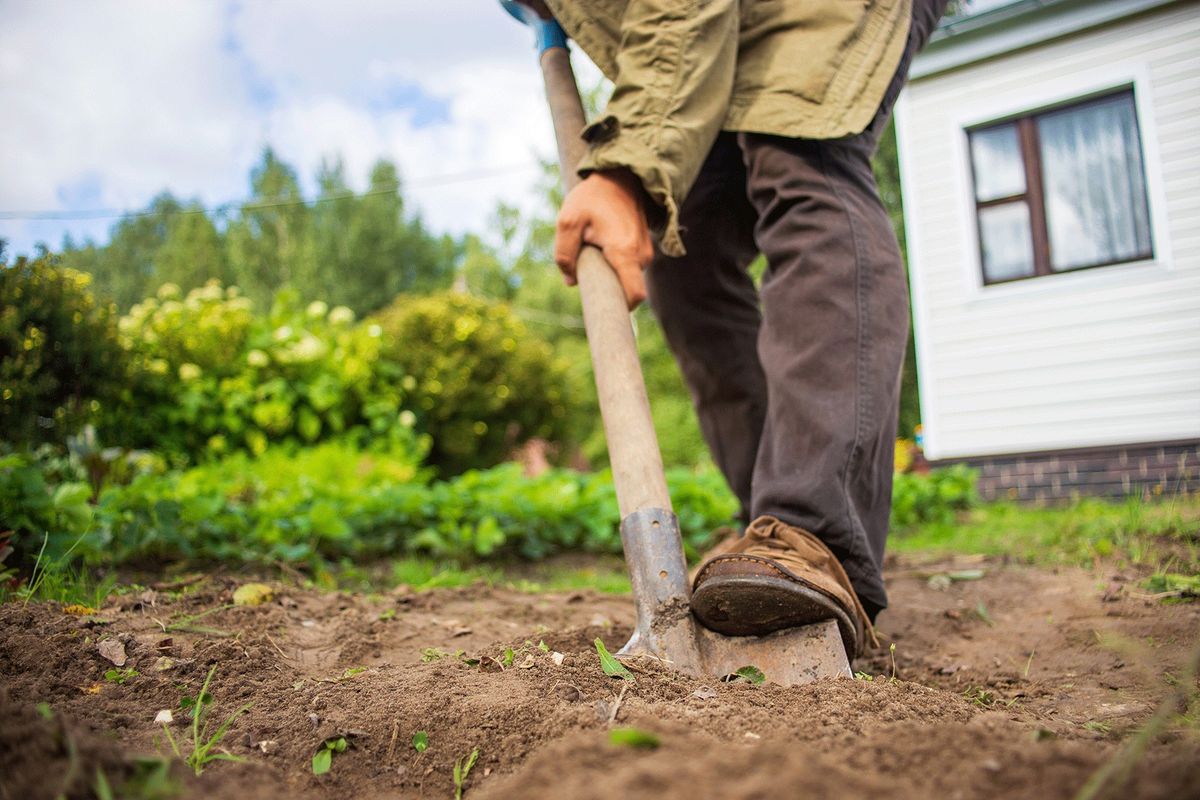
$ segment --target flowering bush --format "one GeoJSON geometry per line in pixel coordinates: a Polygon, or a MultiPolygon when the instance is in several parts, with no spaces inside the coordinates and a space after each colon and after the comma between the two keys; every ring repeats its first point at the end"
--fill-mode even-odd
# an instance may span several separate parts
{"type": "Polygon", "coordinates": [[[558,443],[571,439],[571,424],[578,424],[577,399],[581,392],[572,388],[566,364],[555,355],[550,345],[530,334],[506,304],[490,302],[459,293],[446,293],[427,297],[402,297],[372,318],[382,327],[385,357],[411,376],[412,408],[418,413],[420,429],[431,436],[430,462],[445,476],[494,465],[504,460],[518,445],[536,437],[558,443]]]}
{"type": "Polygon", "coordinates": [[[320,300],[304,306],[293,292],[281,292],[267,315],[256,315],[252,303],[234,288],[212,282],[185,295],[169,283],[119,321],[121,341],[131,356],[132,377],[119,412],[104,421],[104,440],[128,446],[148,446],[186,459],[243,450],[259,455],[275,442],[311,443],[348,434],[405,443],[416,451],[423,447],[413,428],[416,417],[404,409],[405,392],[415,384],[392,362],[381,357],[381,328],[376,324],[358,325],[348,307],[330,308],[320,300]]]}
{"type": "Polygon", "coordinates": [[[124,355],[117,342],[115,309],[97,301],[90,291],[90,275],[59,267],[48,257],[30,261],[21,259],[11,266],[0,264],[0,438],[15,443],[62,442],[119,389],[124,377],[124,355]]]}

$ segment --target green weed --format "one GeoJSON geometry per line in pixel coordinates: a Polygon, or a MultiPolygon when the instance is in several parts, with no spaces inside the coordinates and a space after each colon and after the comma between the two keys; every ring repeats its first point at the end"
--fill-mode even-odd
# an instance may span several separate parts
{"type": "Polygon", "coordinates": [[[428,747],[429,738],[427,732],[423,731],[418,731],[414,733],[411,742],[413,747],[416,752],[421,753],[425,751],[428,747]]]}
{"type": "Polygon", "coordinates": [[[122,685],[128,680],[138,675],[138,671],[131,667],[121,669],[116,668],[109,669],[103,674],[106,681],[115,683],[122,685]]]}
{"type": "Polygon", "coordinates": [[[661,743],[660,738],[654,733],[634,728],[614,728],[609,733],[609,740],[611,744],[638,749],[657,749],[661,743]]]}
{"type": "Polygon", "coordinates": [[[600,638],[594,639],[594,644],[599,656],[601,666],[604,673],[609,676],[631,681],[635,679],[632,673],[613,656],[609,652],[600,638]]]}
{"type": "Polygon", "coordinates": [[[737,682],[743,682],[755,685],[762,684],[765,680],[765,675],[762,670],[755,666],[751,665],[747,665],[736,670],[732,673],[722,678],[722,681],[730,683],[737,682]]]}
{"type": "Polygon", "coordinates": [[[209,671],[199,693],[191,700],[191,751],[184,756],[167,723],[163,723],[163,729],[174,753],[193,769],[196,775],[200,775],[209,763],[220,760],[239,762],[246,760],[225,751],[217,749],[230,727],[237,718],[248,711],[252,704],[246,704],[231,714],[209,736],[208,729],[207,712],[211,710],[212,697],[207,691],[217,668],[215,664],[209,671]]]}
{"type": "Polygon", "coordinates": [[[461,757],[455,761],[453,769],[453,777],[455,788],[455,800],[461,800],[462,796],[469,773],[477,761],[480,752],[478,747],[475,747],[469,755],[461,757]]]}
{"type": "Polygon", "coordinates": [[[336,736],[324,740],[312,758],[312,774],[317,775],[322,775],[330,771],[334,755],[344,752],[348,746],[348,742],[345,736],[336,736]]]}
{"type": "Polygon", "coordinates": [[[981,708],[990,708],[998,701],[994,693],[981,687],[971,686],[964,691],[963,696],[975,705],[981,708]]]}

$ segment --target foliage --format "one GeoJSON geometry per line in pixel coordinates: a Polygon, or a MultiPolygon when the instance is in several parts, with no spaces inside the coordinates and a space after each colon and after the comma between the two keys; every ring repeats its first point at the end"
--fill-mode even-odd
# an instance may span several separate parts
{"type": "MultiPolygon", "coordinates": [[[[620,553],[616,499],[609,475],[556,470],[527,479],[515,463],[464,474],[451,481],[424,483],[426,474],[410,449],[363,451],[348,441],[334,441],[309,448],[276,447],[257,459],[241,452],[188,470],[140,474],[127,485],[107,486],[94,507],[94,523],[82,537],[73,534],[82,528],[39,521],[38,530],[47,530],[48,552],[64,553],[73,549],[93,565],[178,559],[218,559],[231,564],[262,561],[313,562],[410,554],[464,562],[498,555],[535,559],[570,548],[607,553],[620,553]]],[[[693,553],[713,528],[729,522],[737,506],[714,473],[668,472],[685,536],[693,553]]],[[[38,505],[50,520],[60,519],[42,498],[79,492],[75,499],[85,497],[81,483],[73,489],[56,490],[24,457],[14,457],[1,478],[18,473],[19,507],[38,505]],[[26,494],[22,481],[35,488],[26,494]]]]}
{"type": "Polygon", "coordinates": [[[364,539],[385,516],[373,509],[384,489],[423,491],[418,460],[410,448],[365,452],[342,440],[298,451],[286,447],[274,448],[256,460],[242,453],[182,472],[137,477],[127,486],[110,486],[99,496],[97,530],[89,539],[87,554],[94,560],[110,559],[116,562],[161,558],[209,558],[233,562],[267,560],[302,561],[324,555],[329,557],[381,553],[370,539],[364,539]]]}
{"type": "Polygon", "coordinates": [[[451,238],[429,234],[420,218],[406,211],[396,166],[382,159],[372,167],[367,190],[359,195],[350,188],[342,163],[323,164],[315,178],[320,191],[314,202],[303,199],[296,171],[267,147],[250,175],[250,198],[238,208],[207,211],[196,201],[183,202],[164,191],[146,209],[121,220],[111,229],[108,245],[63,241],[63,264],[94,275],[97,290],[124,311],[169,281],[188,291],[211,280],[238,285],[260,305],[268,304],[277,291],[289,285],[307,297],[323,297],[332,305],[346,305],[362,316],[386,304],[399,292],[427,291],[448,287],[460,248],[451,238]]]}
{"type": "Polygon", "coordinates": [[[977,471],[961,465],[935,470],[927,474],[901,473],[894,474],[891,519],[893,527],[901,528],[928,523],[952,524],[958,513],[969,509],[978,503],[978,495],[976,489],[977,471]]]}
{"type": "Polygon", "coordinates": [[[131,355],[132,377],[119,411],[104,419],[102,435],[128,446],[149,446],[182,459],[199,455],[214,456],[239,449],[261,454],[273,442],[310,443],[350,433],[389,438],[419,451],[419,439],[411,430],[415,417],[403,411],[405,385],[413,385],[393,363],[381,357],[381,329],[375,325],[355,325],[353,311],[319,302],[302,305],[294,292],[281,292],[267,315],[255,315],[253,303],[235,288],[212,282],[181,297],[178,287],[164,284],[155,296],[137,305],[120,322],[122,342],[131,355]]]}
{"type": "Polygon", "coordinates": [[[46,479],[53,468],[29,454],[15,453],[0,456],[0,531],[12,531],[12,544],[27,564],[37,552],[37,548],[46,542],[42,558],[49,562],[57,561],[65,555],[71,544],[89,529],[93,515],[89,500],[92,491],[87,483],[75,480],[52,483],[46,479]]]}
{"type": "Polygon", "coordinates": [[[173,751],[177,757],[183,758],[186,764],[193,768],[195,775],[199,776],[207,765],[214,761],[220,760],[240,762],[245,760],[218,748],[232,724],[243,714],[249,710],[250,704],[243,705],[227,717],[210,736],[208,727],[212,701],[208,689],[217,667],[214,665],[209,671],[200,692],[196,696],[191,728],[192,748],[185,758],[171,732],[167,722],[163,722],[163,730],[173,751]]]}
{"type": "MultiPolygon", "coordinates": [[[[906,264],[908,261],[895,123],[889,123],[882,133],[872,164],[881,198],[889,216],[906,264]]],[[[916,426],[920,424],[919,390],[913,329],[910,324],[908,334],[908,343],[902,368],[898,428],[898,433],[904,437],[911,436],[916,426]]]]}
{"type": "Polygon", "coordinates": [[[327,774],[331,770],[333,755],[345,752],[348,747],[348,742],[345,736],[334,736],[323,741],[312,758],[312,773],[316,775],[327,774]]]}
{"type": "Polygon", "coordinates": [[[594,639],[594,645],[597,651],[601,668],[605,675],[623,680],[632,681],[634,680],[633,674],[610,653],[600,638],[594,639]]]}
{"type": "Polygon", "coordinates": [[[575,413],[570,401],[574,394],[564,362],[555,358],[549,345],[531,336],[506,305],[477,299],[461,293],[448,293],[422,298],[402,298],[372,319],[384,329],[384,357],[395,362],[402,372],[417,379],[412,391],[413,407],[420,416],[420,428],[431,436],[430,463],[446,476],[499,463],[518,445],[532,438],[563,442],[575,413]]]}
{"type": "Polygon", "coordinates": [[[110,399],[121,384],[124,371],[123,353],[117,342],[116,321],[113,307],[97,301],[90,290],[90,277],[74,270],[60,268],[54,259],[45,257],[32,261],[20,258],[11,267],[0,263],[0,432],[0,436],[12,442],[62,441],[76,430],[97,407],[110,399]]]}
{"type": "Polygon", "coordinates": [[[659,736],[654,733],[635,728],[613,728],[609,733],[609,740],[611,744],[638,749],[657,749],[661,743],[659,736]]]}
{"type": "Polygon", "coordinates": [[[1043,564],[1094,564],[1097,559],[1115,559],[1122,563],[1166,567],[1178,573],[1200,574],[1200,544],[1196,538],[1200,527],[1200,497],[1179,497],[1169,501],[1147,502],[1135,498],[1119,503],[1097,499],[1079,499],[1064,507],[1039,508],[1001,502],[981,505],[951,521],[938,521],[896,531],[889,541],[889,548],[902,552],[945,553],[972,553],[1009,556],[1020,561],[1043,564]]]}
{"type": "Polygon", "coordinates": [[[478,747],[472,749],[470,754],[461,757],[455,761],[453,768],[453,779],[455,787],[455,800],[461,800],[467,779],[471,770],[477,761],[480,752],[478,747]]]}

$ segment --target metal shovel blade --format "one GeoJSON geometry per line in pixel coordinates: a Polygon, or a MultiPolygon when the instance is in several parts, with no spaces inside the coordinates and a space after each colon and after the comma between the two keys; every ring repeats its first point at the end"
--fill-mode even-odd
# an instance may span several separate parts
{"type": "Polygon", "coordinates": [[[723,678],[748,665],[760,669],[769,682],[787,686],[805,684],[822,678],[853,677],[837,623],[831,620],[761,636],[731,637],[708,630],[697,624],[690,612],[690,588],[677,520],[672,512],[658,507],[634,512],[622,521],[621,536],[637,608],[635,632],[617,656],[650,656],[668,663],[672,667],[693,675],[723,678]]]}
{"type": "Polygon", "coordinates": [[[837,623],[833,619],[806,626],[782,630],[765,636],[743,637],[725,636],[695,625],[704,673],[716,677],[727,676],[746,666],[756,666],[770,682],[786,686],[800,685],[821,679],[839,677],[852,678],[851,669],[837,623]]]}

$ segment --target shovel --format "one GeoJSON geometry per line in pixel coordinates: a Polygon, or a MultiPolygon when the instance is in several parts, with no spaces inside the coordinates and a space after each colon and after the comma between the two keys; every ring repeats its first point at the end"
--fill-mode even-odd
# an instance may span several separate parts
{"type": "MultiPolygon", "coordinates": [[[[793,686],[826,677],[851,677],[850,665],[836,621],[831,620],[761,636],[733,637],[719,634],[697,625],[690,611],[690,587],[678,522],[671,505],[624,292],[615,273],[597,247],[584,246],[577,260],[577,278],[621,519],[620,532],[637,611],[635,631],[627,644],[618,653],[619,657],[649,656],[689,675],[724,678],[749,665],[760,669],[768,681],[793,686]]],[[[500,0],[506,11],[534,30],[557,142],[561,175],[567,192],[579,181],[575,169],[587,146],[580,136],[586,121],[562,28],[554,20],[541,17],[534,9],[513,0],[500,0]]]]}

